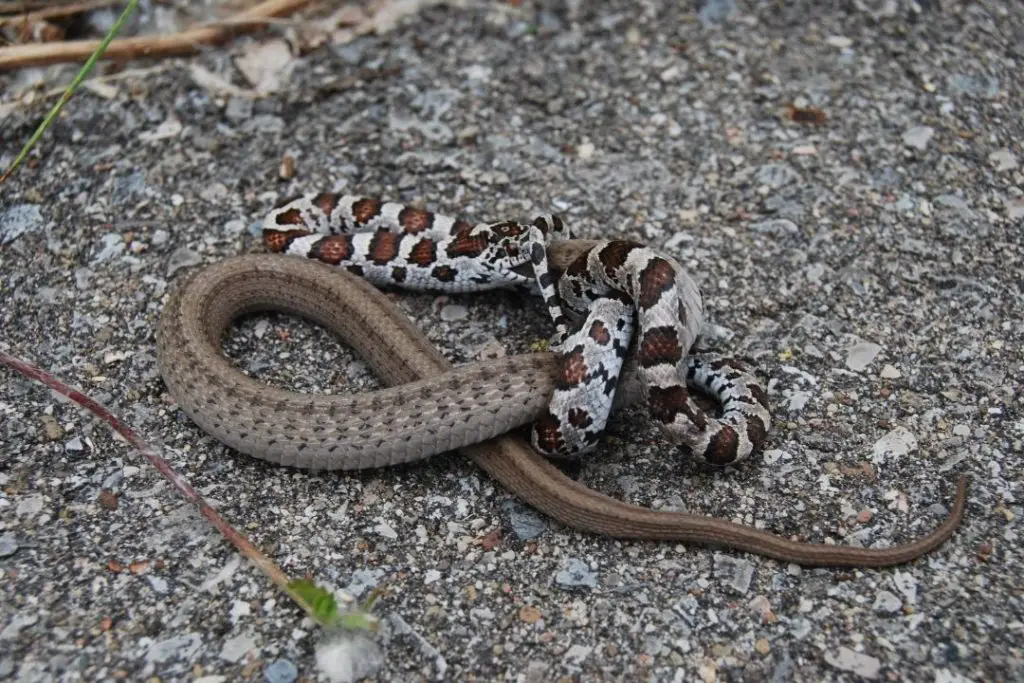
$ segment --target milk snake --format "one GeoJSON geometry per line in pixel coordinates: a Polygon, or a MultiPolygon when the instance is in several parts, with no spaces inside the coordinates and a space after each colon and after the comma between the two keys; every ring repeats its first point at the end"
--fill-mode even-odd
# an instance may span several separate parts
{"type": "Polygon", "coordinates": [[[333,193],[314,193],[286,199],[267,215],[263,224],[263,242],[270,251],[314,259],[349,270],[378,286],[395,286],[411,290],[459,293],[505,288],[524,288],[543,297],[555,326],[552,348],[558,358],[559,376],[547,412],[532,425],[532,445],[547,456],[573,456],[593,450],[606,424],[623,367],[632,350],[651,415],[668,439],[710,464],[726,465],[741,461],[763,446],[770,424],[766,393],[757,380],[734,360],[714,354],[691,354],[703,322],[703,300],[698,286],[675,260],[644,245],[624,240],[604,240],[580,256],[558,278],[549,266],[546,249],[552,240],[569,239],[569,231],[559,217],[542,215],[531,224],[509,221],[475,224],[396,203],[333,193]],[[718,401],[721,416],[712,419],[689,396],[687,384],[718,401]]]}

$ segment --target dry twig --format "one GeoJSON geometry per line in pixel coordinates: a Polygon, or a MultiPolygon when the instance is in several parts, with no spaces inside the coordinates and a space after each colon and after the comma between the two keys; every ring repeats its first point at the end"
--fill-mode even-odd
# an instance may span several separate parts
{"type": "Polygon", "coordinates": [[[202,515],[244,555],[312,617],[315,609],[294,590],[287,575],[278,566],[224,519],[193,489],[184,476],[177,472],[159,454],[156,449],[145,441],[132,429],[123,423],[105,407],[87,395],[71,388],[62,381],[29,363],[0,350],[0,365],[6,365],[30,379],[38,382],[85,408],[104,421],[150,462],[175,488],[186,500],[197,506],[202,515]]]}
{"type": "Polygon", "coordinates": [[[37,9],[55,6],[53,5],[70,4],[67,2],[56,2],[53,0],[14,0],[4,1],[0,0],[0,14],[9,14],[22,13],[37,9]]]}
{"type": "Polygon", "coordinates": [[[32,24],[38,21],[67,16],[95,9],[111,6],[125,4],[127,0],[83,0],[56,6],[46,6],[30,12],[9,16],[0,16],[0,27],[5,25],[23,23],[32,24]]]}
{"type": "MultiPolygon", "coordinates": [[[[243,11],[230,18],[227,26],[204,26],[165,36],[143,36],[113,40],[102,57],[106,59],[128,59],[192,54],[198,50],[200,45],[217,43],[240,31],[261,26],[269,19],[291,13],[308,4],[311,0],[265,0],[258,5],[243,11]]],[[[57,43],[22,45],[0,48],[0,71],[30,66],[82,60],[92,54],[102,41],[83,40],[57,43]]]]}

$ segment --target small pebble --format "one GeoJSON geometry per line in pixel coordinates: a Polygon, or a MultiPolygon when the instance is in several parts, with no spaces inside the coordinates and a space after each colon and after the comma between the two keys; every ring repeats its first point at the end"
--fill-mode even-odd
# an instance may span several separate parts
{"type": "Polygon", "coordinates": [[[204,641],[198,633],[189,633],[170,637],[156,642],[149,646],[145,656],[145,661],[157,664],[175,660],[185,660],[190,659],[198,652],[204,641]]]}
{"type": "Polygon", "coordinates": [[[873,447],[873,462],[880,462],[890,457],[898,458],[916,450],[918,443],[914,434],[904,427],[897,427],[876,441],[873,447]]]}
{"type": "Polygon", "coordinates": [[[468,310],[466,306],[459,304],[446,304],[441,310],[440,315],[442,319],[447,322],[451,322],[464,319],[468,316],[468,310]]]}
{"type": "Polygon", "coordinates": [[[579,588],[583,587],[593,589],[599,588],[598,578],[596,574],[592,572],[587,564],[575,558],[569,558],[566,564],[566,568],[555,575],[555,582],[563,587],[570,588],[579,588]]]}
{"type": "Polygon", "coordinates": [[[374,527],[374,531],[379,535],[389,539],[398,539],[398,533],[389,525],[385,523],[380,523],[374,527]]]}
{"type": "Polygon", "coordinates": [[[25,233],[38,231],[42,229],[45,223],[39,206],[34,204],[18,204],[10,207],[0,213],[0,244],[9,244],[25,233]]]}
{"type": "Polygon", "coordinates": [[[1018,220],[1024,218],[1024,198],[1008,198],[1004,200],[1004,204],[1007,215],[1011,220],[1018,220]]]}
{"type": "Polygon", "coordinates": [[[180,247],[171,254],[167,261],[167,269],[166,274],[169,279],[179,270],[200,264],[202,260],[199,254],[191,249],[184,247],[180,247]]]}
{"type": "Polygon", "coordinates": [[[44,505],[44,499],[42,495],[38,494],[33,494],[22,497],[17,506],[16,513],[18,517],[25,517],[32,518],[39,514],[42,510],[44,505]]]}
{"type": "Polygon", "coordinates": [[[547,521],[535,512],[532,508],[526,507],[515,501],[507,500],[502,503],[502,508],[509,519],[509,523],[514,534],[521,540],[525,541],[533,539],[543,534],[547,527],[547,521]]]}
{"type": "Polygon", "coordinates": [[[849,348],[847,351],[846,365],[848,369],[857,372],[864,370],[875,358],[881,352],[882,347],[877,344],[869,342],[861,342],[849,348]]]}
{"type": "Polygon", "coordinates": [[[7,557],[14,554],[18,550],[19,546],[16,536],[12,533],[6,533],[0,536],[0,557],[7,557]]]}
{"type": "Polygon", "coordinates": [[[63,437],[64,431],[55,418],[49,415],[43,415],[41,419],[47,440],[52,441],[56,441],[63,437]]]}
{"type": "Polygon", "coordinates": [[[529,623],[530,624],[535,623],[541,619],[542,615],[539,609],[532,605],[528,605],[521,608],[519,612],[519,619],[525,623],[529,623]]]}
{"type": "Polygon", "coordinates": [[[1016,156],[1008,149],[1004,148],[991,153],[988,158],[990,162],[997,172],[1003,172],[1018,169],[1018,162],[1016,156]]]}
{"type": "Polygon", "coordinates": [[[225,640],[220,652],[220,658],[228,662],[237,663],[251,651],[256,647],[255,640],[251,634],[243,633],[225,640]]]}
{"type": "Polygon", "coordinates": [[[900,371],[897,368],[890,364],[884,365],[879,374],[881,378],[886,379],[894,379],[899,378],[902,376],[900,371]]]}
{"type": "Polygon", "coordinates": [[[864,654],[856,652],[846,647],[840,647],[836,653],[825,653],[825,661],[836,669],[853,673],[864,678],[872,680],[878,678],[881,666],[880,662],[877,658],[864,654]]]}
{"type": "Polygon", "coordinates": [[[279,659],[268,665],[264,670],[264,677],[267,683],[292,683],[298,678],[298,671],[296,665],[288,659],[279,659]]]}
{"type": "Polygon", "coordinates": [[[882,590],[877,593],[873,606],[873,611],[884,614],[894,614],[902,611],[902,601],[894,594],[886,590],[882,590]]]}
{"type": "Polygon", "coordinates": [[[563,662],[573,665],[579,665],[590,655],[593,650],[592,647],[580,645],[572,645],[563,656],[563,662]]]}
{"type": "Polygon", "coordinates": [[[917,126],[908,129],[903,133],[902,140],[904,145],[922,151],[926,149],[935,132],[933,128],[926,126],[917,126]]]}

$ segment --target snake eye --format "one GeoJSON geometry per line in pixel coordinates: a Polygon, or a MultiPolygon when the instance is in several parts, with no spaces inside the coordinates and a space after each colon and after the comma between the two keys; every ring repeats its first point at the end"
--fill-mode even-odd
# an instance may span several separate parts
{"type": "Polygon", "coordinates": [[[516,257],[519,253],[519,249],[517,245],[513,243],[505,244],[505,250],[507,255],[511,257],[516,257]]]}

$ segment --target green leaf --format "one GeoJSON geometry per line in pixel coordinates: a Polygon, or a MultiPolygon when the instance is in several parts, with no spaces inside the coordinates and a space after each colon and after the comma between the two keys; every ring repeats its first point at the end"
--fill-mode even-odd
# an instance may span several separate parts
{"type": "Polygon", "coordinates": [[[312,617],[324,627],[333,626],[339,619],[339,612],[337,602],[330,592],[307,579],[299,579],[289,582],[289,589],[293,591],[312,608],[312,617]]]}
{"type": "Polygon", "coordinates": [[[367,612],[359,611],[355,611],[342,614],[337,625],[344,629],[370,631],[376,631],[379,624],[379,619],[374,615],[367,612]]]}
{"type": "Polygon", "coordinates": [[[341,612],[334,596],[331,592],[317,585],[309,579],[298,579],[290,582],[287,588],[310,607],[312,618],[326,629],[344,629],[368,631],[377,631],[380,619],[369,611],[381,593],[378,589],[374,590],[359,609],[341,612]]]}

